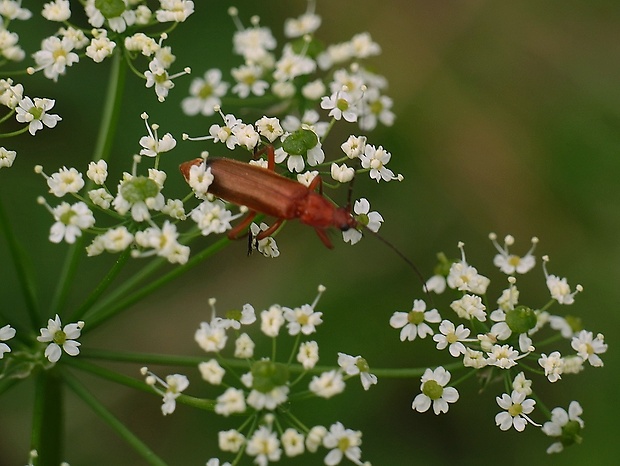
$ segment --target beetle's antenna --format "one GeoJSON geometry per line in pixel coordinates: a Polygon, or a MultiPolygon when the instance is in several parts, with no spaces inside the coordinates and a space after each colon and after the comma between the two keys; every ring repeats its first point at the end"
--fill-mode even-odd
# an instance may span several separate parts
{"type": "Polygon", "coordinates": [[[428,289],[426,284],[426,280],[423,274],[411,259],[410,259],[403,253],[393,244],[382,236],[376,232],[370,229],[366,226],[364,226],[364,230],[370,232],[371,234],[382,242],[398,255],[399,257],[405,261],[414,272],[421,282],[422,283],[424,291],[429,297],[432,303],[432,297],[428,289]]]}

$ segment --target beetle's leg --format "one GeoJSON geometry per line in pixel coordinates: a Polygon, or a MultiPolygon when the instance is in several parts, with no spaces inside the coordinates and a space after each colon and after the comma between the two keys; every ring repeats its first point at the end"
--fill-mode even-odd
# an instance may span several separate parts
{"type": "Polygon", "coordinates": [[[286,219],[279,219],[276,221],[270,226],[265,230],[261,231],[258,235],[255,236],[256,240],[261,240],[269,236],[270,236],[278,230],[285,220],[286,219]]]}
{"type": "Polygon", "coordinates": [[[315,230],[317,234],[325,246],[330,249],[333,249],[333,245],[328,237],[327,232],[323,229],[319,228],[315,228],[315,230]]]}
{"type": "Polygon", "coordinates": [[[254,152],[254,157],[255,159],[266,152],[267,152],[268,169],[272,171],[276,170],[275,169],[275,151],[273,145],[270,144],[266,146],[259,150],[254,152]]]}
{"type": "Polygon", "coordinates": [[[313,191],[318,187],[319,194],[323,195],[322,188],[322,178],[317,174],[312,180],[309,185],[308,188],[312,191],[313,191]]]}
{"type": "Polygon", "coordinates": [[[258,213],[254,211],[250,211],[244,219],[227,233],[228,238],[232,240],[233,239],[239,239],[241,232],[245,231],[249,226],[257,214],[258,213]]]}

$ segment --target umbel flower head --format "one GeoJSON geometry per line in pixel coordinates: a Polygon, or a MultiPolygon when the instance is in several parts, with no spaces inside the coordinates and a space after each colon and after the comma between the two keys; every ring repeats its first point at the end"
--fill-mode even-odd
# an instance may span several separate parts
{"type": "Polygon", "coordinates": [[[400,341],[414,341],[418,337],[432,336],[438,350],[448,349],[450,356],[462,362],[461,368],[452,364],[450,373],[441,366],[433,370],[427,368],[422,377],[421,393],[416,396],[412,404],[414,410],[424,412],[433,407],[435,414],[446,413],[450,404],[459,400],[459,394],[454,387],[478,373],[484,389],[489,389],[491,381],[497,378],[510,383],[510,389],[496,396],[496,402],[502,410],[495,417],[495,423],[501,431],[513,429],[521,433],[528,424],[543,428],[543,432],[557,440],[547,452],[561,451],[564,447],[581,441],[580,433],[582,426],[580,405],[574,401],[568,413],[561,408],[556,408],[547,422],[539,421],[544,414],[535,409],[540,396],[533,396],[538,383],[565,383],[568,376],[582,372],[587,362],[592,368],[604,365],[601,357],[608,349],[603,336],[581,328],[580,321],[569,316],[552,315],[549,310],[553,304],[569,305],[574,303],[575,294],[583,289],[578,285],[573,293],[565,280],[547,272],[548,257],[543,255],[541,281],[550,293],[550,301],[542,306],[525,301],[526,293],[518,285],[516,275],[532,272],[537,261],[532,253],[539,240],[533,237],[531,249],[522,258],[507,251],[514,243],[514,238],[507,234],[503,248],[497,244],[495,233],[489,236],[498,252],[492,263],[503,273],[508,275],[508,285],[494,302],[490,300],[491,281],[466,260],[463,242],[458,244],[461,254],[461,260],[449,261],[444,254],[440,254],[435,276],[426,288],[439,294],[447,288],[457,297],[444,306],[436,303],[437,308],[427,312],[424,301],[416,300],[410,313],[395,312],[390,319],[390,326],[400,330],[400,341]],[[464,373],[450,386],[452,375],[458,372],[464,373]]]}

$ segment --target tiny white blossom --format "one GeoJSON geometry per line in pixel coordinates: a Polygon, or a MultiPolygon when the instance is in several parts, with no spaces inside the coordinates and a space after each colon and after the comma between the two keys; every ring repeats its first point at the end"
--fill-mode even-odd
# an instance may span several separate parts
{"type": "Polygon", "coordinates": [[[593,367],[603,367],[603,361],[598,355],[607,352],[608,345],[604,343],[604,336],[599,333],[595,338],[592,332],[583,330],[572,338],[571,346],[584,361],[588,361],[593,367]]]}
{"type": "Polygon", "coordinates": [[[205,116],[209,116],[215,113],[214,107],[221,105],[221,99],[226,93],[228,89],[228,83],[222,81],[222,74],[220,69],[209,69],[204,74],[204,78],[194,78],[190,85],[189,92],[190,96],[183,99],[181,103],[184,114],[191,116],[201,114],[205,116]]]}
{"type": "Polygon", "coordinates": [[[429,335],[433,335],[434,331],[427,323],[440,323],[441,317],[436,308],[426,312],[426,304],[423,300],[415,299],[413,305],[412,310],[408,312],[395,312],[390,319],[390,326],[396,329],[401,329],[400,336],[400,341],[413,341],[417,337],[424,338],[429,335]]]}
{"type": "Polygon", "coordinates": [[[266,466],[270,461],[273,462],[279,461],[282,453],[280,446],[280,442],[277,437],[277,436],[269,427],[262,425],[257,429],[247,441],[246,446],[246,453],[250,456],[256,457],[254,462],[260,466],[266,466]]]}
{"type": "Polygon", "coordinates": [[[305,370],[311,369],[315,366],[319,359],[319,349],[318,345],[316,341],[310,341],[306,342],[303,342],[300,344],[298,353],[296,358],[299,363],[301,363],[305,370]]]}
{"type": "Polygon", "coordinates": [[[45,4],[41,13],[43,17],[49,21],[63,22],[69,19],[71,15],[70,4],[69,0],[55,0],[45,4]]]}
{"type": "Polygon", "coordinates": [[[343,232],[343,238],[345,242],[351,242],[352,245],[357,243],[362,237],[361,228],[365,227],[376,233],[379,229],[384,219],[377,211],[370,212],[370,204],[367,199],[361,198],[354,203],[353,211],[355,220],[358,224],[360,229],[356,228],[350,228],[343,232]]]}
{"type": "Polygon", "coordinates": [[[76,341],[79,337],[84,326],[84,322],[80,321],[62,326],[60,317],[57,314],[54,319],[49,319],[47,327],[40,329],[40,334],[37,338],[38,342],[49,343],[45,350],[45,356],[49,361],[53,363],[57,362],[60,358],[63,350],[70,356],[77,356],[79,353],[80,342],[76,341]]]}
{"type": "Polygon", "coordinates": [[[282,308],[284,318],[287,322],[287,327],[290,335],[296,335],[300,333],[304,335],[309,335],[316,332],[316,327],[322,323],[322,312],[316,312],[313,307],[307,304],[305,304],[300,307],[292,309],[286,307],[282,308]]]}
{"type": "Polygon", "coordinates": [[[524,430],[528,422],[537,426],[528,416],[534,409],[536,401],[531,399],[526,399],[526,394],[522,392],[513,391],[511,395],[505,393],[500,397],[496,397],[497,404],[506,411],[499,412],[495,417],[495,421],[497,425],[503,431],[509,430],[511,427],[520,432],[524,430]]]}
{"type": "Polygon", "coordinates": [[[107,37],[107,31],[103,29],[100,30],[95,30],[97,32],[86,49],[86,55],[96,63],[101,63],[106,58],[112,55],[117,44],[107,37]]]}
{"type": "Polygon", "coordinates": [[[290,457],[297,456],[303,454],[305,450],[304,445],[304,436],[295,429],[291,428],[287,428],[282,434],[280,438],[286,456],[290,457]]]}
{"type": "Polygon", "coordinates": [[[390,170],[384,166],[391,160],[391,154],[381,146],[376,149],[374,145],[367,144],[364,149],[364,153],[359,156],[363,168],[370,169],[369,173],[370,177],[378,182],[382,180],[385,181],[396,180],[399,178],[390,170]]]}
{"type": "Polygon", "coordinates": [[[62,120],[59,115],[46,113],[53,108],[56,100],[44,98],[34,98],[34,101],[28,97],[24,97],[19,103],[16,109],[16,120],[21,123],[28,123],[29,127],[29,133],[34,136],[37,131],[43,128],[44,125],[50,128],[54,128],[58,122],[62,120]]]}
{"type": "Polygon", "coordinates": [[[549,261],[548,256],[543,256],[543,269],[546,279],[546,283],[552,298],[556,300],[560,304],[569,305],[574,303],[574,297],[576,293],[582,290],[581,286],[577,284],[576,291],[572,292],[567,282],[566,278],[560,278],[547,272],[546,263],[549,261]]]}
{"type": "Polygon", "coordinates": [[[558,407],[554,408],[551,412],[551,420],[547,422],[543,425],[541,430],[547,435],[558,440],[547,449],[547,454],[556,453],[563,451],[565,445],[569,445],[575,443],[581,443],[582,439],[580,433],[584,426],[584,423],[580,416],[584,413],[580,404],[576,401],[572,401],[569,405],[568,412],[562,408],[558,407]]]}
{"type": "Polygon", "coordinates": [[[199,363],[198,367],[202,377],[204,380],[213,385],[220,385],[222,381],[225,374],[225,371],[215,359],[211,359],[210,361],[204,362],[199,363]]]}
{"type": "Polygon", "coordinates": [[[281,326],[285,323],[285,319],[283,313],[282,307],[274,303],[268,310],[263,310],[260,315],[261,319],[261,331],[266,335],[270,337],[276,337],[279,333],[281,326]]]}
{"type": "Polygon", "coordinates": [[[242,359],[248,359],[253,357],[254,352],[255,344],[251,338],[247,333],[242,333],[235,341],[235,348],[234,357],[242,359]]]}
{"type": "Polygon", "coordinates": [[[4,147],[0,147],[0,168],[5,168],[3,167],[9,168],[11,167],[16,157],[16,151],[10,150],[8,150],[4,147]]]}
{"type": "Polygon", "coordinates": [[[369,390],[370,386],[377,383],[377,377],[369,372],[370,369],[365,359],[360,356],[352,356],[342,353],[338,353],[338,364],[345,373],[350,376],[359,375],[364,390],[369,390]]]}
{"type": "Polygon", "coordinates": [[[421,379],[421,384],[420,388],[422,392],[416,396],[412,403],[412,409],[421,412],[425,412],[430,408],[431,404],[436,415],[447,412],[449,408],[448,403],[455,403],[459,398],[459,392],[453,387],[446,387],[451,378],[451,374],[440,366],[434,370],[430,369],[426,369],[421,379]]]}
{"type": "Polygon", "coordinates": [[[442,350],[449,346],[449,352],[453,357],[457,357],[462,354],[466,354],[465,345],[461,342],[467,339],[471,331],[462,324],[457,327],[451,322],[447,320],[443,320],[438,328],[441,333],[438,333],[433,336],[433,340],[437,343],[436,348],[442,350]]]}
{"type": "Polygon", "coordinates": [[[176,407],[176,400],[181,394],[189,385],[189,381],[186,376],[179,374],[172,374],[167,376],[164,384],[163,384],[166,390],[163,396],[163,403],[161,407],[162,413],[164,415],[172,414],[176,407]]]}
{"type": "Polygon", "coordinates": [[[339,464],[344,457],[356,464],[361,465],[361,451],[360,447],[361,443],[362,432],[349,429],[345,429],[342,423],[338,422],[330,426],[329,430],[323,438],[323,447],[330,449],[323,462],[328,466],[333,466],[339,464]]]}
{"type": "Polygon", "coordinates": [[[229,387],[223,394],[217,397],[216,404],[214,409],[216,413],[227,417],[232,414],[237,413],[243,413],[246,409],[246,404],[243,390],[237,389],[233,387],[229,387]]]}
{"type": "Polygon", "coordinates": [[[452,302],[450,306],[456,313],[461,318],[469,320],[476,319],[482,322],[486,321],[485,307],[480,297],[475,295],[465,294],[463,297],[452,302]]]}
{"type": "Polygon", "coordinates": [[[79,61],[79,55],[72,51],[75,45],[73,41],[67,37],[60,38],[55,36],[51,36],[42,41],[41,49],[32,55],[37,65],[37,69],[43,70],[45,77],[57,81],[59,75],[64,75],[67,67],[71,66],[79,61]]]}
{"type": "Polygon", "coordinates": [[[212,233],[220,234],[230,229],[233,216],[231,212],[225,208],[225,204],[217,198],[214,202],[204,201],[196,208],[192,211],[191,216],[192,220],[196,223],[203,236],[206,236],[212,233]]]}
{"type": "Polygon", "coordinates": [[[345,385],[341,372],[336,370],[333,370],[323,373],[318,376],[314,376],[309,385],[309,389],[316,395],[323,398],[329,398],[344,391],[345,385]]]}
{"type": "Polygon", "coordinates": [[[82,231],[91,228],[95,223],[95,219],[91,211],[85,203],[79,202],[72,205],[65,202],[51,210],[56,221],[52,226],[50,230],[49,240],[54,243],[59,243],[63,240],[72,245],[82,233],[82,231]]]}
{"type": "Polygon", "coordinates": [[[199,329],[195,333],[194,339],[202,349],[207,352],[218,352],[223,349],[227,341],[227,337],[225,329],[210,324],[206,322],[202,322],[199,329]]]}
{"type": "Polygon", "coordinates": [[[253,64],[245,64],[236,68],[232,68],[231,73],[236,82],[231,91],[236,94],[242,99],[247,98],[250,94],[258,96],[264,95],[269,86],[269,83],[261,78],[263,74],[263,68],[253,64]]]}
{"type": "Polygon", "coordinates": [[[508,247],[514,245],[514,239],[511,235],[507,235],[504,240],[504,245],[502,248],[497,242],[495,233],[490,233],[489,237],[498,251],[499,253],[494,258],[493,263],[504,273],[510,275],[516,273],[522,274],[526,273],[535,266],[535,258],[532,254],[538,241],[537,237],[531,238],[532,246],[525,256],[522,257],[509,253],[508,247]]]}
{"type": "Polygon", "coordinates": [[[560,379],[563,372],[564,361],[559,351],[554,351],[548,357],[546,354],[542,353],[540,358],[538,360],[539,365],[544,369],[545,375],[551,383],[555,382],[560,379]]]}
{"type": "Polygon", "coordinates": [[[332,162],[330,172],[332,178],[336,181],[340,183],[347,183],[351,181],[354,177],[355,173],[355,168],[349,167],[345,164],[339,165],[332,162]]]}
{"type": "Polygon", "coordinates": [[[245,437],[238,430],[230,429],[232,430],[218,432],[218,445],[221,450],[231,452],[236,454],[245,443],[245,437]]]}
{"type": "Polygon", "coordinates": [[[278,118],[269,118],[264,116],[257,121],[256,122],[256,127],[260,135],[266,138],[271,142],[284,134],[284,131],[282,127],[278,118]]]}
{"type": "Polygon", "coordinates": [[[492,365],[498,367],[502,369],[507,369],[512,367],[517,364],[516,360],[519,355],[518,351],[514,350],[512,346],[508,345],[493,345],[490,351],[487,352],[488,356],[487,363],[488,365],[492,365]]]}
{"type": "Polygon", "coordinates": [[[184,22],[194,11],[194,2],[190,0],[160,0],[160,8],[156,12],[156,20],[161,23],[166,22],[184,22]]]}
{"type": "Polygon", "coordinates": [[[7,344],[2,342],[12,339],[16,335],[16,330],[8,324],[0,328],[0,359],[3,359],[5,353],[11,352],[11,348],[7,344]]]}
{"type": "Polygon", "coordinates": [[[86,174],[88,178],[98,185],[103,185],[108,177],[107,162],[102,159],[96,162],[89,162],[87,173],[86,174]]]}

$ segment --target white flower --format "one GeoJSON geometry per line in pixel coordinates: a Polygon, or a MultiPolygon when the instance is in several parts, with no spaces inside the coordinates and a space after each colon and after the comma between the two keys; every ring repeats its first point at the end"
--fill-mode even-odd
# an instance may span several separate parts
{"type": "Polygon", "coordinates": [[[37,69],[42,70],[47,78],[57,82],[59,75],[64,75],[67,67],[71,66],[79,61],[79,56],[73,50],[75,45],[73,41],[67,37],[60,38],[55,36],[51,36],[42,41],[41,49],[32,55],[37,65],[37,69]]]}
{"type": "MultiPolygon", "coordinates": [[[[365,227],[376,233],[379,229],[384,219],[377,211],[370,212],[370,204],[364,197],[354,203],[353,211],[355,215],[354,218],[360,227],[360,229],[365,227]]],[[[358,243],[362,236],[362,233],[356,228],[350,228],[343,232],[343,238],[345,242],[351,242],[352,245],[358,243]]]]}
{"type": "Polygon", "coordinates": [[[199,113],[205,116],[209,116],[215,113],[214,107],[221,105],[221,97],[225,95],[228,89],[228,83],[222,81],[222,74],[220,69],[209,69],[204,74],[204,78],[194,78],[190,85],[189,92],[190,96],[183,99],[181,104],[184,114],[191,116],[196,115],[199,113]]]}
{"type": "Polygon", "coordinates": [[[84,322],[80,321],[76,323],[66,324],[63,329],[59,315],[56,315],[54,320],[49,318],[47,328],[40,328],[40,334],[37,338],[38,342],[49,343],[45,350],[45,356],[49,361],[53,363],[57,362],[60,358],[63,350],[70,356],[78,356],[80,343],[76,339],[80,337],[81,330],[84,326],[84,322]]]}
{"type": "Polygon", "coordinates": [[[503,432],[513,427],[520,432],[524,430],[528,422],[536,425],[528,416],[534,409],[536,401],[531,399],[526,399],[526,394],[522,392],[513,391],[511,395],[505,393],[500,397],[496,397],[497,404],[506,411],[496,414],[495,419],[496,424],[503,432]]]}
{"type": "Polygon", "coordinates": [[[51,210],[56,221],[52,226],[50,231],[49,240],[54,243],[58,243],[64,240],[69,244],[73,244],[77,237],[81,236],[82,231],[92,227],[95,223],[95,219],[92,213],[85,203],[79,202],[72,205],[65,202],[51,210]]]}
{"type": "Polygon", "coordinates": [[[487,363],[489,365],[493,365],[502,369],[507,369],[516,365],[517,364],[516,360],[519,355],[518,351],[514,350],[512,346],[508,345],[492,345],[491,351],[487,352],[488,356],[487,363]]]}
{"type": "Polygon", "coordinates": [[[532,394],[532,380],[526,379],[524,372],[520,372],[514,379],[512,384],[513,390],[524,393],[526,396],[532,394]]]}
{"type": "Polygon", "coordinates": [[[304,97],[309,100],[317,100],[321,98],[325,94],[326,90],[325,85],[321,79],[317,79],[302,86],[301,92],[304,97]]]}
{"type": "Polygon", "coordinates": [[[207,201],[203,201],[197,208],[192,211],[191,216],[192,220],[196,223],[203,236],[206,236],[212,233],[220,234],[230,229],[233,216],[231,212],[225,208],[225,204],[217,198],[214,202],[207,201]]]}
{"type": "Polygon", "coordinates": [[[21,0],[17,1],[13,0],[3,0],[0,4],[0,16],[2,16],[8,20],[18,19],[21,20],[26,20],[30,19],[32,15],[31,11],[25,8],[21,8],[21,0]]]}
{"type": "Polygon", "coordinates": [[[261,410],[265,409],[270,410],[274,410],[279,406],[287,402],[288,400],[289,386],[276,386],[267,392],[259,391],[255,389],[251,390],[251,391],[247,398],[247,404],[257,410],[261,410]]]}
{"type": "Polygon", "coordinates": [[[63,22],[69,19],[71,15],[70,4],[69,0],[55,0],[45,4],[41,13],[43,17],[49,21],[63,22]]]}
{"type": "Polygon", "coordinates": [[[86,174],[88,178],[98,185],[103,185],[108,177],[107,162],[102,159],[96,162],[92,161],[88,164],[88,169],[86,174]]]}
{"type": "Polygon", "coordinates": [[[10,168],[12,165],[16,157],[16,151],[8,150],[4,147],[0,147],[0,168],[7,167],[5,168],[10,168]]]}
{"type": "Polygon", "coordinates": [[[171,263],[178,263],[183,264],[187,262],[189,255],[189,247],[179,244],[177,240],[179,234],[176,229],[176,225],[166,220],[161,229],[158,227],[150,227],[145,230],[136,232],[135,237],[136,244],[144,248],[152,248],[153,252],[159,256],[166,258],[171,263]]]}
{"type": "Polygon", "coordinates": [[[399,179],[391,170],[384,166],[391,160],[391,154],[380,145],[377,149],[374,145],[367,144],[364,149],[364,153],[359,156],[363,168],[370,169],[369,173],[370,177],[378,182],[382,180],[387,181],[399,179]]]}
{"type": "Polygon", "coordinates": [[[322,323],[322,312],[316,312],[313,307],[307,304],[305,304],[300,307],[292,309],[284,307],[283,312],[284,319],[288,322],[287,327],[290,335],[297,335],[301,333],[304,335],[309,335],[316,332],[316,327],[322,323]]]}
{"type": "Polygon", "coordinates": [[[190,0],[160,0],[160,8],[156,12],[157,21],[161,23],[173,21],[174,22],[184,22],[194,11],[194,2],[190,0]]]}
{"type": "Polygon", "coordinates": [[[400,337],[400,341],[413,341],[418,336],[422,339],[429,335],[433,335],[434,331],[427,323],[438,323],[442,320],[436,308],[426,312],[426,303],[422,300],[415,299],[411,312],[395,312],[390,319],[390,325],[395,329],[401,328],[400,337]]]}
{"type": "Polygon", "coordinates": [[[278,45],[269,28],[264,27],[254,27],[241,30],[236,32],[233,37],[234,52],[243,56],[246,63],[260,63],[268,58],[269,54],[268,50],[272,50],[278,45]]]}
{"type": "Polygon", "coordinates": [[[143,56],[149,57],[156,53],[160,46],[154,39],[148,36],[143,33],[138,33],[126,37],[124,42],[125,48],[129,51],[139,51],[143,56]]]}
{"type": "Polygon", "coordinates": [[[163,396],[163,403],[161,407],[162,413],[164,415],[172,414],[176,407],[176,400],[180,395],[189,385],[189,380],[185,375],[178,374],[167,375],[165,381],[163,384],[166,390],[163,396]]]}
{"type": "Polygon", "coordinates": [[[584,426],[584,422],[580,417],[583,413],[583,409],[577,401],[572,401],[569,406],[568,412],[562,408],[558,407],[554,408],[551,413],[551,420],[545,423],[541,429],[545,434],[559,440],[547,449],[547,453],[558,453],[564,450],[564,446],[570,445],[574,443],[581,443],[580,431],[584,426]]]}
{"type": "Polygon", "coordinates": [[[136,15],[135,10],[128,8],[127,0],[123,0],[123,10],[118,17],[107,17],[95,6],[96,0],[87,0],[86,4],[84,7],[86,13],[88,17],[88,21],[94,28],[101,28],[106,20],[111,30],[118,33],[121,33],[125,31],[127,27],[133,25],[136,21],[136,15]]]}
{"type": "Polygon", "coordinates": [[[487,361],[484,356],[484,353],[480,351],[469,349],[471,348],[465,347],[465,354],[463,358],[463,365],[466,367],[471,367],[477,369],[481,369],[487,365],[487,361]]]}
{"type": "Polygon", "coordinates": [[[247,333],[242,333],[235,341],[235,348],[234,357],[242,359],[248,359],[253,357],[254,352],[255,344],[251,338],[247,333]]]}
{"type": "Polygon", "coordinates": [[[449,352],[453,357],[457,357],[462,354],[466,354],[465,346],[462,341],[466,340],[471,331],[462,324],[455,328],[455,325],[451,322],[447,320],[443,320],[439,327],[440,334],[435,334],[432,339],[437,343],[436,347],[440,350],[444,349],[449,346],[449,352]]]}
{"type": "Polygon", "coordinates": [[[421,379],[421,393],[416,396],[412,403],[412,409],[416,410],[419,412],[425,412],[430,408],[431,404],[436,415],[447,412],[449,408],[448,403],[455,403],[459,397],[458,391],[453,387],[446,387],[452,375],[441,366],[434,370],[430,369],[426,369],[421,379]]]}
{"type": "Polygon", "coordinates": [[[280,305],[274,304],[267,310],[263,310],[260,315],[261,319],[261,331],[266,335],[270,337],[276,337],[279,333],[281,326],[285,323],[285,319],[283,313],[282,307],[280,305]]]}
{"type": "Polygon", "coordinates": [[[254,462],[260,466],[266,466],[269,461],[275,462],[280,460],[282,452],[279,441],[276,434],[268,427],[262,424],[252,435],[247,441],[246,448],[246,452],[248,455],[256,457],[254,462]]]}
{"type": "Polygon", "coordinates": [[[252,249],[258,250],[263,256],[268,257],[274,258],[279,256],[280,254],[276,241],[272,236],[268,236],[259,240],[255,238],[263,231],[267,230],[269,227],[266,223],[261,222],[260,226],[253,222],[250,226],[250,232],[253,239],[252,244],[252,249]]]}
{"type": "Polygon", "coordinates": [[[308,11],[297,18],[289,18],[285,20],[284,31],[286,37],[291,38],[301,37],[307,34],[311,34],[317,30],[321,24],[321,17],[314,13],[314,2],[308,2],[308,11]]]}
{"type": "Polygon", "coordinates": [[[369,390],[370,386],[377,383],[377,377],[369,372],[370,369],[368,364],[365,359],[360,356],[352,356],[342,353],[338,353],[338,364],[345,373],[350,376],[360,375],[360,380],[365,391],[369,390]]]}
{"type": "Polygon", "coordinates": [[[100,63],[107,57],[112,55],[117,44],[107,37],[107,32],[104,28],[100,30],[97,30],[95,37],[91,40],[90,45],[87,46],[86,51],[86,55],[96,63],[100,63]]]}
{"type": "Polygon", "coordinates": [[[330,426],[329,430],[323,438],[323,446],[330,450],[324,459],[324,463],[329,466],[333,466],[339,464],[342,460],[345,457],[354,463],[361,465],[361,449],[360,449],[362,433],[351,429],[345,429],[342,423],[338,422],[330,426]]]}
{"type": "Polygon", "coordinates": [[[237,389],[233,387],[229,387],[223,394],[217,397],[216,404],[214,409],[216,413],[227,417],[232,414],[237,413],[243,413],[246,409],[245,397],[243,390],[237,389]]]}
{"type": "Polygon", "coordinates": [[[266,138],[271,142],[284,134],[284,131],[282,127],[278,118],[269,118],[265,116],[256,121],[256,127],[260,135],[266,138]]]}
{"type": "Polygon", "coordinates": [[[259,133],[254,129],[253,125],[249,124],[245,124],[241,123],[233,127],[232,131],[238,142],[237,142],[239,146],[242,146],[249,150],[254,149],[257,145],[260,139],[259,133]]]}
{"type": "Polygon", "coordinates": [[[309,385],[309,389],[316,395],[323,398],[329,398],[344,391],[345,385],[341,372],[336,370],[333,370],[323,373],[318,376],[314,376],[309,385]]]}
{"type": "Polygon", "coordinates": [[[234,453],[238,452],[245,442],[245,437],[238,430],[230,429],[232,430],[218,432],[218,445],[221,450],[230,452],[234,453]]]}
{"type": "Polygon", "coordinates": [[[453,289],[457,289],[461,291],[468,291],[480,295],[485,294],[490,281],[488,278],[478,274],[477,269],[463,261],[459,262],[456,262],[451,265],[449,273],[446,279],[448,286],[453,289]]]}
{"type": "Polygon", "coordinates": [[[280,59],[276,62],[273,76],[276,81],[289,81],[298,76],[311,74],[316,68],[316,62],[310,58],[305,56],[296,54],[293,50],[290,44],[286,44],[283,51],[280,59]]]}
{"type": "Polygon", "coordinates": [[[539,365],[545,370],[545,375],[551,383],[555,382],[560,379],[563,372],[564,361],[559,351],[554,351],[548,357],[546,354],[542,353],[540,358],[538,360],[539,365]]]}
{"type": "Polygon", "coordinates": [[[49,192],[58,197],[62,197],[68,193],[77,193],[84,185],[82,174],[74,168],[70,168],[62,167],[58,172],[54,173],[46,180],[49,188],[49,192]]]}
{"type": "Polygon", "coordinates": [[[303,366],[305,370],[311,369],[315,366],[319,359],[319,349],[318,345],[316,341],[308,341],[300,344],[298,353],[296,358],[299,363],[303,366]]]}
{"type": "Polygon", "coordinates": [[[225,371],[215,359],[212,359],[206,362],[201,362],[198,366],[200,372],[203,379],[209,383],[213,385],[220,385],[222,381],[225,374],[225,371]]]}
{"type": "Polygon", "coordinates": [[[244,64],[237,68],[232,68],[231,73],[237,84],[232,88],[232,92],[236,94],[242,99],[246,98],[251,94],[258,96],[263,96],[269,86],[268,82],[262,79],[263,70],[261,66],[250,64],[244,64]]]}
{"type": "Polygon", "coordinates": [[[486,321],[485,307],[480,297],[475,295],[465,294],[463,297],[452,302],[450,306],[456,313],[461,318],[469,320],[476,319],[482,322],[486,321]]]}
{"type": "Polygon", "coordinates": [[[543,268],[546,279],[546,283],[552,298],[556,300],[560,304],[568,305],[573,304],[575,293],[582,291],[581,285],[576,285],[576,292],[571,292],[570,286],[568,284],[566,278],[560,278],[555,275],[548,274],[546,264],[549,260],[548,256],[543,256],[543,268]]]}
{"type": "Polygon", "coordinates": [[[9,78],[10,79],[0,79],[0,104],[6,106],[11,109],[15,109],[19,103],[23,98],[23,84],[17,84],[13,85],[13,80],[9,78]]]}
{"type": "Polygon", "coordinates": [[[187,181],[197,197],[201,199],[205,199],[208,192],[208,189],[214,180],[214,176],[212,175],[211,168],[204,163],[200,163],[198,164],[194,164],[190,167],[189,174],[187,181]]]}
{"type": "Polygon", "coordinates": [[[365,32],[354,35],[350,41],[353,56],[359,58],[366,58],[371,56],[380,54],[381,50],[380,46],[372,40],[371,36],[368,32],[365,32]]]}
{"type": "Polygon", "coordinates": [[[604,343],[604,336],[600,333],[594,338],[592,332],[583,330],[572,338],[571,346],[584,361],[588,361],[593,367],[603,367],[603,360],[597,355],[607,352],[608,345],[604,343]]]}
{"type": "Polygon", "coordinates": [[[514,245],[514,239],[511,235],[507,235],[504,240],[504,245],[502,248],[497,242],[495,233],[490,233],[489,237],[498,251],[499,253],[494,258],[493,263],[504,273],[510,275],[517,273],[522,274],[526,273],[535,266],[535,258],[532,254],[539,239],[534,236],[531,241],[532,246],[525,256],[522,257],[509,253],[508,247],[514,245]]]}
{"type": "Polygon", "coordinates": [[[224,348],[227,338],[226,332],[224,328],[212,325],[206,322],[202,322],[199,329],[195,333],[194,339],[202,349],[207,352],[218,352],[224,348]]]}
{"type": "Polygon", "coordinates": [[[8,324],[0,328],[0,354],[0,359],[3,359],[5,353],[11,352],[11,348],[5,343],[1,343],[2,341],[7,341],[15,336],[16,330],[8,324]]]}
{"type": "Polygon", "coordinates": [[[286,456],[291,457],[300,455],[304,453],[304,436],[293,428],[287,428],[282,434],[280,438],[286,456]]]}
{"type": "Polygon", "coordinates": [[[305,445],[307,450],[312,453],[315,453],[322,444],[324,438],[327,434],[327,429],[323,426],[317,425],[319,426],[313,426],[308,432],[306,436],[305,445]]]}
{"type": "Polygon", "coordinates": [[[216,124],[211,125],[208,132],[215,142],[224,142],[228,148],[232,150],[239,143],[235,134],[234,136],[233,130],[237,125],[241,124],[241,120],[236,118],[233,114],[226,114],[224,117],[225,126],[221,126],[216,124]]]}
{"type": "Polygon", "coordinates": [[[16,120],[21,123],[29,123],[29,133],[34,136],[37,131],[43,128],[44,125],[50,128],[54,128],[58,121],[63,120],[59,115],[46,113],[54,107],[55,100],[44,98],[34,98],[34,101],[28,97],[24,97],[19,103],[16,109],[16,120]]]}
{"type": "Polygon", "coordinates": [[[349,167],[345,164],[339,165],[335,163],[331,163],[331,177],[336,181],[340,183],[347,183],[351,181],[354,177],[355,173],[355,168],[349,167]]]}

